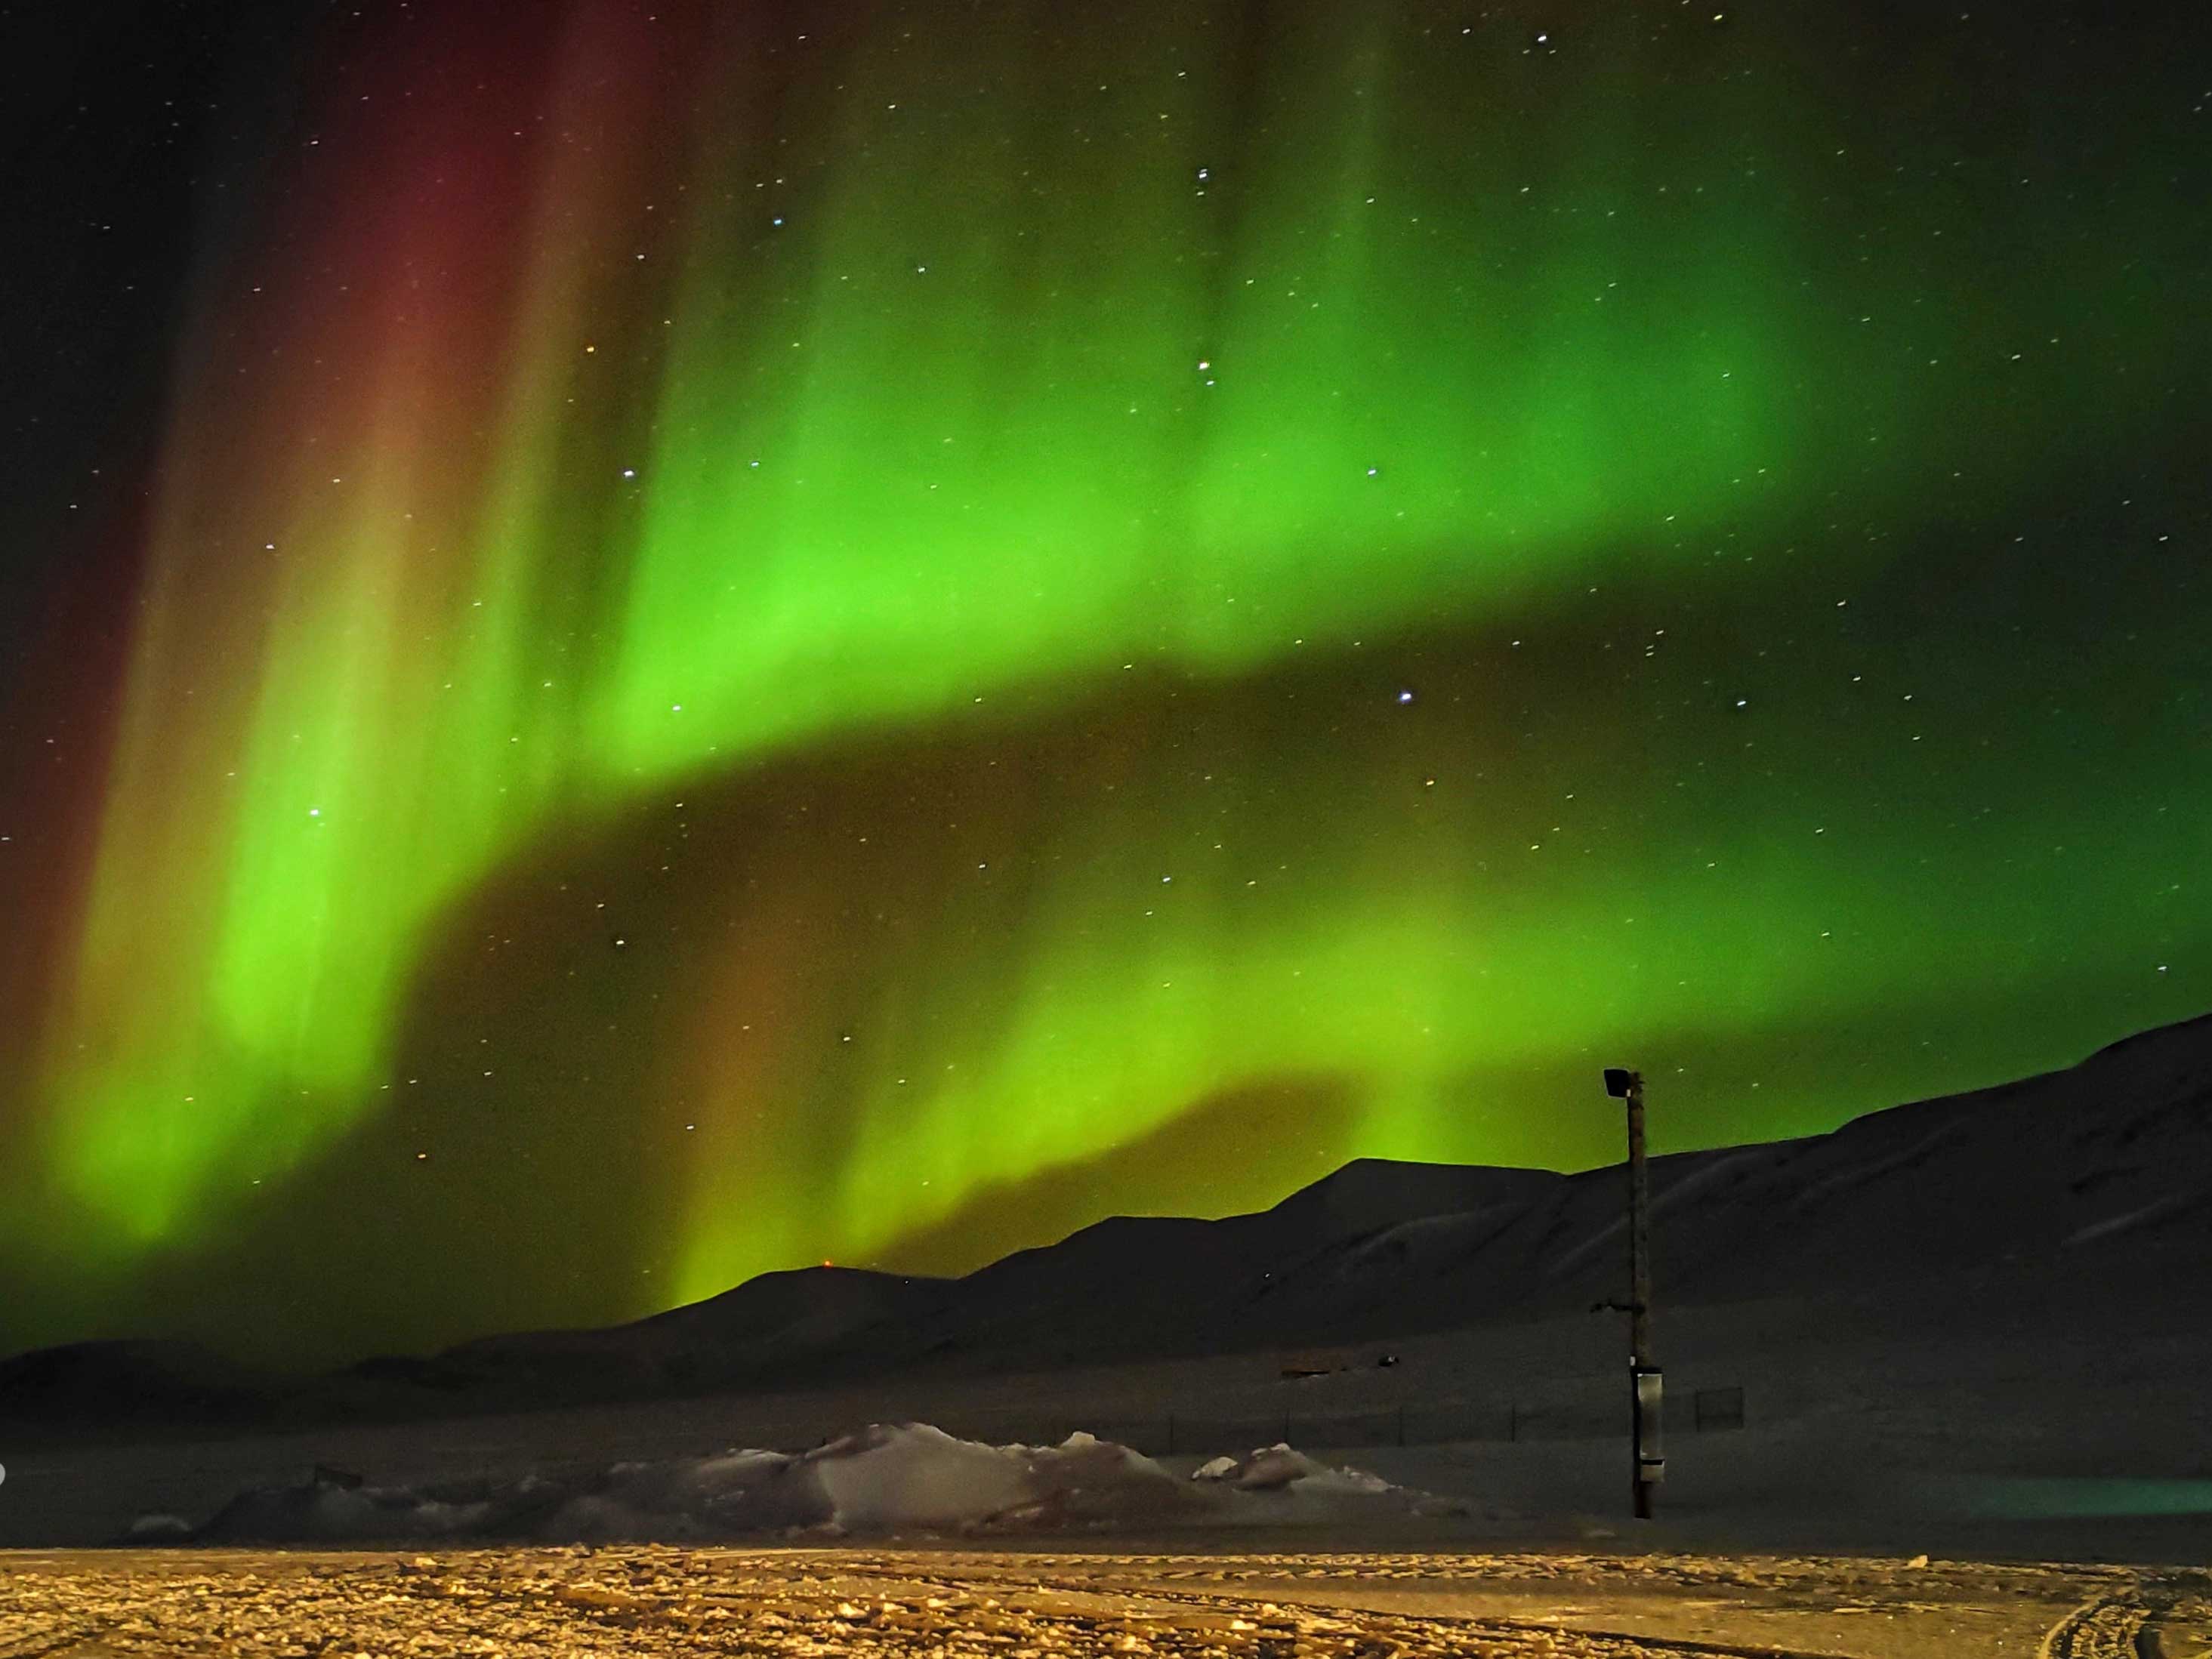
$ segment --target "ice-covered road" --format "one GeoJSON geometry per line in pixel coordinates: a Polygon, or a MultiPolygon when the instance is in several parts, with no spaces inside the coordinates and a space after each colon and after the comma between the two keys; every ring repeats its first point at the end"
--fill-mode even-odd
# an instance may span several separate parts
{"type": "Polygon", "coordinates": [[[2148,1652],[2185,1659],[2212,1653],[2212,1574],[2129,1569],[1763,1558],[1613,1557],[1583,1554],[1176,1554],[817,1549],[623,1548],[397,1553],[120,1552],[0,1554],[0,1659],[115,1659],[120,1656],[759,1655],[1232,1654],[1299,1656],[1552,1655],[1573,1659],[1713,1654],[1905,1659],[2065,1653],[2148,1652]]]}

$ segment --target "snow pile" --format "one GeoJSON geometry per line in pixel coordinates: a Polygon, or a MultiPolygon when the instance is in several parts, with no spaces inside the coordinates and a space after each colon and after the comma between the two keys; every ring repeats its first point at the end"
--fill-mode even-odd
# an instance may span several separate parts
{"type": "Polygon", "coordinates": [[[1226,1457],[1215,1458],[1194,1473],[1194,1480],[1217,1481],[1241,1492],[1291,1493],[1309,1503],[1326,1498],[1354,1504],[1372,1498],[1416,1500],[1417,1511],[1426,1496],[1396,1486],[1376,1475],[1352,1468],[1325,1467],[1283,1443],[1255,1450],[1242,1462],[1226,1457]]]}
{"type": "MultiPolygon", "coordinates": [[[[516,1480],[445,1483],[420,1488],[317,1484],[243,1492],[189,1536],[193,1542],[359,1544],[471,1540],[541,1542],[696,1541],[772,1534],[837,1536],[911,1529],[988,1533],[1081,1528],[1123,1530],[1187,1525],[1267,1526],[1465,1513],[1462,1507],[1354,1470],[1326,1468],[1284,1444],[1259,1449],[1241,1460],[1219,1457],[1186,1480],[1125,1446],[1078,1432],[1056,1447],[993,1446],[953,1437],[928,1425],[874,1425],[799,1455],[744,1449],[703,1458],[622,1463],[578,1474],[535,1474],[516,1480]]],[[[146,1516],[132,1529],[137,1542],[171,1539],[180,1528],[172,1517],[146,1516]]]]}
{"type": "MultiPolygon", "coordinates": [[[[1407,1517],[1468,1516],[1474,1512],[1465,1502],[1395,1485],[1370,1473],[1351,1468],[1324,1466],[1283,1443],[1256,1449],[1242,1461],[1219,1456],[1194,1473],[1194,1482],[1210,1483],[1229,1500],[1231,1513],[1224,1518],[1239,1523],[1376,1521],[1407,1517]]],[[[1507,1518],[1501,1511],[1485,1511],[1492,1522],[1507,1518]]]]}

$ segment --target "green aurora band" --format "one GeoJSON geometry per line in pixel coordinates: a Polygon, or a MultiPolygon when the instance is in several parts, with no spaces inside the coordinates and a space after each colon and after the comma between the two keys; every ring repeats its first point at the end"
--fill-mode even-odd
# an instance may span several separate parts
{"type": "Polygon", "coordinates": [[[1856,52],[1850,13],[1311,5],[820,11],[547,7],[526,52],[488,21],[356,24],[239,245],[209,252],[178,366],[120,729],[74,949],[7,1124],[9,1260],[53,1287],[24,1337],[79,1334],[132,1305],[235,1342],[315,1354],[648,1311],[801,1261],[958,1268],[1126,1206],[1248,1206],[1358,1153],[1585,1164],[1611,1155],[1595,1065],[1644,1063],[1667,1145],[1809,1132],[1909,1094],[1996,1080],[2212,1000],[2205,915],[2185,884],[2209,815],[2203,595],[2142,509],[2183,500],[2157,469],[2206,386],[2205,250],[2167,158],[2203,139],[2179,98],[2086,115],[2099,59],[1932,21],[1911,49],[1856,52]],[[237,1280],[374,1260],[390,1285],[271,1338],[237,1280]]]}

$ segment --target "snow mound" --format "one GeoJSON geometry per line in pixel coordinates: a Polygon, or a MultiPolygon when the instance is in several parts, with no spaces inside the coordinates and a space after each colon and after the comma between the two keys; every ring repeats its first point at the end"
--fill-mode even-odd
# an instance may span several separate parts
{"type": "Polygon", "coordinates": [[[1294,1486],[1303,1498],[1326,1493],[1342,1498],[1423,1497],[1363,1471],[1322,1465],[1281,1442],[1255,1450],[1242,1461],[1224,1456],[1210,1461],[1194,1472],[1193,1480],[1217,1481],[1245,1492],[1286,1492],[1294,1486]]]}
{"type": "Polygon", "coordinates": [[[188,1535],[171,1517],[141,1517],[131,1541],[363,1544],[471,1540],[550,1543],[709,1540],[771,1534],[830,1536],[913,1530],[971,1533],[1303,1524],[1466,1513],[1462,1507],[1354,1470],[1324,1467],[1283,1443],[1212,1462],[1187,1480],[1125,1446],[1079,1432],[1056,1446],[995,1446],[957,1438],[926,1424],[875,1425],[799,1455],[741,1449],[702,1458],[617,1463],[598,1470],[403,1487],[314,1484],[245,1491],[188,1535]]]}
{"type": "MultiPolygon", "coordinates": [[[[1273,1500],[1279,1517],[1300,1522],[1412,1515],[1418,1516],[1467,1516],[1472,1512],[1463,1502],[1397,1486],[1372,1474],[1352,1468],[1325,1466],[1282,1442],[1256,1449],[1243,1459],[1218,1456],[1194,1470],[1191,1479],[1236,1494],[1253,1494],[1273,1500]]],[[[1239,1522],[1267,1517],[1266,1505],[1238,1514],[1239,1522]]]]}

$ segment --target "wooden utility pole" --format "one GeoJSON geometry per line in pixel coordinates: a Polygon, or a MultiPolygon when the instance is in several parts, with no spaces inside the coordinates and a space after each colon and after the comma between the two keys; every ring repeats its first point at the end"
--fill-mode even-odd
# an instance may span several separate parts
{"type": "Polygon", "coordinates": [[[1605,1073],[1608,1093],[1625,1101],[1627,1118],[1629,1197],[1631,1352],[1630,1356],[1632,1502],[1634,1516],[1647,1520],[1654,1514],[1655,1488],[1665,1472],[1662,1438],[1662,1378],[1652,1338],[1649,1181],[1646,1158],[1644,1085],[1640,1072],[1611,1067],[1605,1073]]]}

